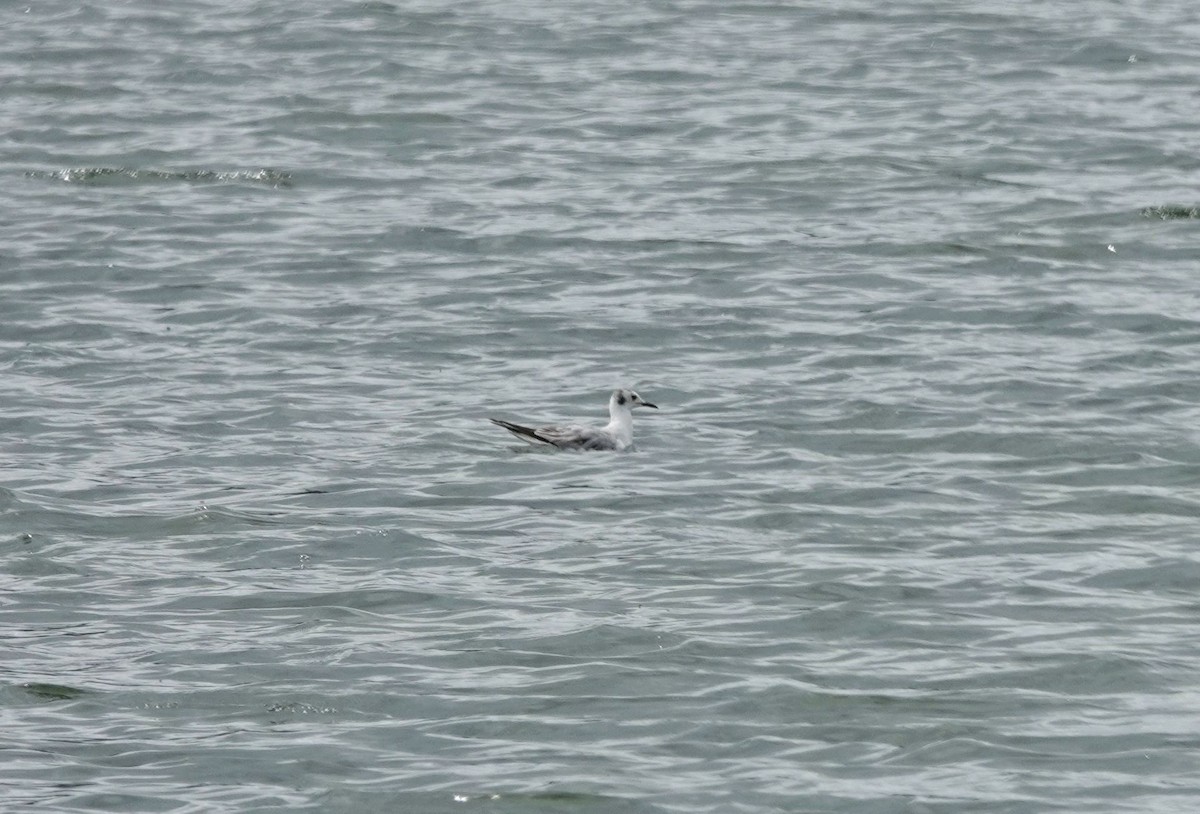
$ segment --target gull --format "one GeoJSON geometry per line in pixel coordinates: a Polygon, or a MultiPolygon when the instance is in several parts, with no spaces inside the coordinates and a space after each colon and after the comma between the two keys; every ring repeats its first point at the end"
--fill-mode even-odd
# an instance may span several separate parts
{"type": "Polygon", "coordinates": [[[632,408],[642,406],[657,409],[656,405],[645,401],[642,397],[632,390],[623,388],[613,391],[609,401],[610,422],[603,427],[590,427],[577,425],[528,427],[493,418],[489,420],[530,444],[544,444],[564,449],[621,451],[632,445],[632,408]]]}

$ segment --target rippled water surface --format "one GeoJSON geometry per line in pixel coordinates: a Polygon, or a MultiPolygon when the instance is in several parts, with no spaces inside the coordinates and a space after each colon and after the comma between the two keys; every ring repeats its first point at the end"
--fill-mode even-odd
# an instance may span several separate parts
{"type": "Polygon", "coordinates": [[[1195,118],[1200,12],[1193,4],[798,3],[46,2],[0,8],[3,131],[0,135],[0,803],[53,811],[1192,812],[1200,803],[1200,552],[1200,258],[1200,133],[1195,118]],[[609,389],[631,384],[662,409],[637,412],[634,452],[583,454],[527,449],[485,420],[602,420],[609,389]]]}

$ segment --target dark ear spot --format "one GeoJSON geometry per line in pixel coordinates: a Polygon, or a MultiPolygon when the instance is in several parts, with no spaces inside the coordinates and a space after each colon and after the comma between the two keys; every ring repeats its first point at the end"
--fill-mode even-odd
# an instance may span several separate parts
{"type": "Polygon", "coordinates": [[[622,406],[626,404],[626,399],[624,393],[620,393],[617,400],[618,404],[622,406]]]}

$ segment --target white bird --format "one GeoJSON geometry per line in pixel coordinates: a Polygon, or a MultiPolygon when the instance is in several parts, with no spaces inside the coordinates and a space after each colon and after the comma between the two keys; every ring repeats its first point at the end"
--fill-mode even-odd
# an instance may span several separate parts
{"type": "Polygon", "coordinates": [[[565,449],[621,451],[632,445],[632,408],[642,406],[657,409],[656,405],[646,401],[631,389],[618,389],[613,392],[609,402],[610,422],[602,428],[574,425],[559,426],[551,425],[532,428],[492,418],[492,423],[504,428],[522,440],[534,445],[543,444],[565,449]]]}

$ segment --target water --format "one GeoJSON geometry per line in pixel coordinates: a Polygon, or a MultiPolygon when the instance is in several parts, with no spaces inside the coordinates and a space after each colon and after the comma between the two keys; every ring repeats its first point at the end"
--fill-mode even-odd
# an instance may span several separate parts
{"type": "Polygon", "coordinates": [[[0,797],[5,807],[57,811],[1192,812],[1200,801],[1197,514],[1200,303],[1195,282],[1199,137],[1194,112],[1200,13],[1186,3],[1006,7],[993,4],[527,3],[47,3],[0,9],[3,116],[0,216],[0,608],[0,797]],[[635,417],[636,451],[625,455],[529,453],[485,418],[602,420],[609,388],[630,383],[663,409],[635,417]]]}

